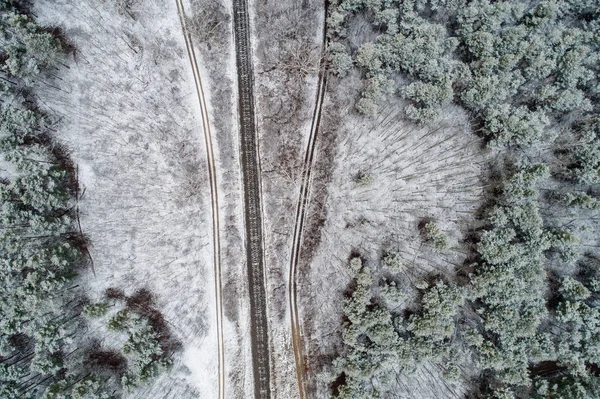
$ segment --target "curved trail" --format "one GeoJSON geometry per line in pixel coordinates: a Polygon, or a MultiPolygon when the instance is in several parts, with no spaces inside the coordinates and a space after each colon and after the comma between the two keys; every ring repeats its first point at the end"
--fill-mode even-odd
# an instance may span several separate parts
{"type": "Polygon", "coordinates": [[[218,399],[224,399],[225,384],[223,322],[222,290],[221,275],[221,254],[218,188],[216,173],[216,166],[212,136],[210,128],[208,111],[198,65],[195,52],[184,14],[184,8],[182,0],[176,0],[180,20],[185,40],[187,51],[194,77],[195,85],[202,117],[203,129],[207,153],[207,159],[210,185],[213,228],[213,263],[215,283],[218,355],[218,399]]]}
{"type": "MultiPolygon", "coordinates": [[[[326,90],[327,80],[327,74],[324,63],[327,38],[326,33],[326,22],[324,22],[322,48],[322,55],[320,64],[315,107],[313,114],[311,127],[303,164],[302,177],[296,213],[289,271],[288,287],[291,321],[292,339],[295,362],[296,374],[300,398],[304,399],[308,397],[306,389],[305,370],[301,328],[297,300],[297,272],[302,244],[302,237],[310,189],[311,174],[316,144],[316,138],[319,132],[321,117],[322,106],[326,90]]],[[[325,16],[327,11],[325,8],[325,16]]]]}

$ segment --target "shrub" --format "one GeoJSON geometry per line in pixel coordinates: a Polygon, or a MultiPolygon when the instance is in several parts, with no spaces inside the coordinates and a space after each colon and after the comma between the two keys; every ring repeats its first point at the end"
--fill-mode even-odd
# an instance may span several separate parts
{"type": "Polygon", "coordinates": [[[84,309],[84,313],[87,317],[94,318],[98,318],[104,316],[108,311],[109,307],[108,303],[104,302],[97,302],[99,303],[95,303],[87,305],[84,309]]]}
{"type": "Polygon", "coordinates": [[[373,183],[374,179],[372,175],[364,171],[361,171],[356,175],[355,179],[356,183],[361,186],[367,186],[373,183]]]}
{"type": "Polygon", "coordinates": [[[337,42],[333,42],[328,46],[328,50],[327,57],[329,63],[328,68],[333,74],[339,77],[344,77],[353,65],[352,57],[348,53],[346,47],[342,44],[337,42]]]}
{"type": "Polygon", "coordinates": [[[394,252],[388,252],[382,257],[383,266],[392,272],[397,272],[403,269],[403,264],[402,259],[398,253],[394,252]]]}
{"type": "Polygon", "coordinates": [[[388,281],[385,278],[379,288],[380,292],[382,296],[387,302],[391,303],[396,304],[400,302],[404,302],[408,297],[407,293],[401,290],[394,281],[388,281]]]}
{"type": "Polygon", "coordinates": [[[433,120],[438,114],[440,107],[447,105],[454,95],[450,79],[445,79],[441,82],[437,83],[426,83],[419,81],[412,83],[406,87],[403,95],[414,103],[408,106],[405,110],[409,119],[421,123],[427,122],[433,120]]]}
{"type": "Polygon", "coordinates": [[[389,93],[393,86],[393,82],[382,75],[376,75],[369,79],[366,84],[356,105],[357,110],[364,115],[374,115],[377,111],[382,98],[389,93]]]}
{"type": "Polygon", "coordinates": [[[559,289],[559,293],[567,300],[584,300],[590,297],[591,293],[582,283],[576,280],[571,277],[567,276],[562,281],[559,289]]]}
{"type": "Polygon", "coordinates": [[[448,249],[449,247],[448,237],[444,234],[434,222],[430,221],[423,226],[422,233],[423,237],[425,241],[431,243],[436,250],[441,250],[448,249]]]}
{"type": "Polygon", "coordinates": [[[549,138],[546,129],[550,121],[544,111],[530,111],[525,107],[514,108],[506,104],[500,106],[488,109],[486,113],[484,128],[484,133],[490,138],[492,143],[496,145],[510,145],[529,146],[532,144],[549,138]]]}

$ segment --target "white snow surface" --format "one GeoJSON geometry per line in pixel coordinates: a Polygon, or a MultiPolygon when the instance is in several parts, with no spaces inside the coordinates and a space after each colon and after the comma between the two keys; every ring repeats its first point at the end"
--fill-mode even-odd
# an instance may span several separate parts
{"type": "MultiPolygon", "coordinates": [[[[85,270],[80,278],[88,285],[90,299],[99,300],[108,287],[122,288],[128,296],[140,288],[150,289],[173,334],[182,343],[182,350],[176,353],[173,368],[159,377],[153,384],[130,394],[127,398],[180,398],[217,397],[217,351],[210,193],[201,115],[175,1],[149,0],[134,3],[131,16],[119,13],[114,1],[76,0],[37,0],[33,10],[41,23],[60,27],[76,50],[57,74],[58,88],[40,82],[37,87],[42,107],[57,117],[57,139],[69,148],[73,162],[78,166],[80,186],[86,191],[80,203],[82,228],[89,239],[95,274],[85,270]]],[[[227,398],[248,397],[252,391],[248,324],[244,298],[245,266],[239,259],[240,247],[229,249],[229,245],[239,245],[239,238],[222,239],[224,258],[224,273],[239,285],[235,304],[239,320],[224,319],[227,398]]],[[[230,170],[240,166],[227,164],[228,172],[221,171],[221,159],[237,157],[237,147],[228,145],[223,153],[218,144],[224,140],[229,144],[237,132],[214,129],[219,184],[228,186],[232,204],[227,207],[228,220],[221,229],[241,228],[239,177],[230,170]]],[[[210,85],[205,83],[207,102],[211,100],[210,85]]],[[[212,119],[215,110],[209,105],[212,119]]]]}
{"type": "Polygon", "coordinates": [[[260,157],[263,218],[264,258],[271,358],[271,397],[275,399],[295,398],[299,396],[292,340],[288,285],[290,259],[296,211],[302,176],[303,163],[311,126],[317,91],[317,74],[319,66],[324,19],[324,2],[317,0],[305,1],[284,1],[273,3],[249,2],[249,13],[251,17],[253,58],[254,62],[256,118],[260,157]],[[314,55],[309,73],[302,77],[286,71],[286,57],[291,54],[280,50],[293,45],[294,40],[304,36],[303,29],[307,30],[305,45],[314,55]]]}
{"type": "MultiPolygon", "coordinates": [[[[42,23],[61,27],[76,49],[51,87],[42,81],[36,86],[42,106],[58,117],[56,138],[70,149],[85,194],[80,203],[82,228],[88,237],[95,270],[81,273],[93,300],[99,299],[107,287],[123,288],[128,295],[140,288],[149,288],[183,349],[176,354],[174,367],[149,386],[132,393],[128,398],[212,398],[217,396],[217,352],[210,193],[201,115],[174,0],[134,1],[133,18],[118,13],[114,1],[86,0],[36,0],[34,12],[42,23]]],[[[418,127],[402,121],[400,101],[390,101],[375,120],[367,120],[352,113],[352,92],[361,85],[351,79],[342,83],[333,78],[324,109],[326,125],[321,140],[337,139],[334,154],[316,154],[335,159],[324,205],[327,215],[317,250],[302,276],[298,292],[312,394],[327,398],[327,383],[315,379],[326,358],[339,350],[342,295],[350,280],[346,261],[353,250],[363,254],[369,267],[378,268],[383,250],[398,250],[406,265],[404,288],[414,292],[413,282],[429,272],[448,273],[464,260],[465,249],[461,241],[483,196],[480,182],[482,155],[464,114],[456,107],[450,107],[443,118],[428,126],[418,127]],[[451,248],[438,254],[420,240],[417,224],[424,218],[432,218],[450,238],[451,248]],[[363,187],[354,180],[358,171],[371,175],[374,182],[363,187]]],[[[273,106],[268,95],[282,88],[271,82],[259,54],[259,40],[268,46],[269,37],[258,39],[253,28],[257,116],[261,154],[266,275],[269,304],[273,398],[297,398],[287,291],[288,265],[303,152],[308,135],[316,86],[314,73],[305,79],[295,136],[290,145],[296,150],[287,161],[282,153],[291,138],[267,129],[273,106]]],[[[226,377],[225,390],[227,398],[253,397],[247,282],[243,234],[243,205],[238,142],[235,64],[230,20],[228,24],[229,45],[215,53],[198,43],[197,50],[213,131],[220,195],[226,377]]],[[[396,398],[451,398],[464,392],[461,386],[447,387],[434,365],[425,365],[414,374],[398,376],[396,398]]],[[[204,0],[185,0],[188,16],[204,0]]],[[[320,16],[314,27],[316,47],[323,22],[320,16]]],[[[222,2],[232,18],[231,1],[222,2]]],[[[256,9],[250,1],[250,11],[256,21],[256,9]]],[[[312,207],[319,195],[313,192],[312,207]]]]}
{"type": "MultiPolygon", "coordinates": [[[[319,154],[335,160],[324,204],[327,217],[320,235],[320,243],[299,286],[300,307],[306,351],[310,354],[308,364],[312,374],[310,384],[320,398],[326,396],[332,381],[317,378],[317,373],[328,367],[321,359],[330,359],[341,351],[342,299],[351,279],[348,261],[353,254],[360,254],[366,261],[366,266],[376,270],[380,270],[382,254],[387,251],[399,252],[404,268],[398,277],[402,284],[400,289],[417,297],[414,283],[430,274],[443,274],[452,279],[454,266],[464,262],[466,249],[462,241],[474,218],[474,211],[480,207],[483,196],[481,177],[484,169],[479,140],[472,134],[465,113],[453,105],[442,112],[445,116],[424,127],[406,122],[401,111],[404,105],[399,99],[386,100],[378,115],[371,119],[357,116],[348,95],[349,87],[360,87],[350,81],[333,79],[325,108],[327,113],[324,124],[333,131],[337,141],[334,154],[319,154]],[[449,238],[450,249],[437,252],[420,238],[418,225],[425,218],[431,218],[449,238]],[[359,171],[371,177],[372,183],[361,184],[355,180],[359,171]],[[341,121],[339,115],[346,115],[341,121]]],[[[461,385],[451,386],[444,382],[436,365],[426,364],[414,373],[399,375],[393,389],[393,398],[445,398],[462,397],[465,387],[461,385]]],[[[413,300],[402,307],[415,306],[413,300]]]]}

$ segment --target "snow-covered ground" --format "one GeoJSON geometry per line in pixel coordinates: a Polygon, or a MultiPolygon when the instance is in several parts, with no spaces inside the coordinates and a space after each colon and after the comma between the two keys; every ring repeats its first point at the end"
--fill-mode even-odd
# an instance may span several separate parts
{"type": "MultiPolygon", "coordinates": [[[[172,370],[160,376],[153,384],[132,394],[130,398],[217,398],[217,351],[210,192],[201,116],[175,0],[136,0],[128,13],[119,9],[114,1],[82,0],[36,0],[34,11],[42,23],[60,27],[76,49],[52,85],[37,84],[41,105],[60,118],[56,123],[58,141],[66,144],[79,168],[80,185],[86,190],[81,205],[83,230],[89,238],[95,273],[83,273],[91,299],[99,299],[107,287],[123,288],[128,295],[140,288],[150,288],[175,337],[183,344],[172,370]]],[[[406,288],[419,276],[434,271],[445,272],[464,260],[465,246],[460,242],[481,200],[480,179],[482,155],[463,113],[455,107],[444,114],[453,116],[421,128],[402,121],[399,102],[390,102],[376,119],[366,120],[351,113],[352,98],[360,84],[356,79],[332,81],[325,105],[323,127],[317,150],[317,169],[313,186],[308,236],[316,251],[304,250],[299,295],[311,386],[318,397],[326,397],[326,385],[315,378],[339,344],[342,293],[349,281],[346,264],[351,251],[359,251],[374,268],[384,250],[398,250],[408,268],[406,288]],[[432,218],[450,238],[451,248],[438,254],[420,241],[417,225],[424,218],[432,218]],[[360,171],[373,181],[362,186],[355,179],[360,171]],[[325,218],[321,229],[313,230],[319,216],[325,218]]],[[[267,14],[263,3],[251,3],[255,63],[257,119],[261,156],[265,251],[271,346],[272,391],[274,399],[298,397],[291,335],[287,285],[289,259],[300,176],[316,93],[316,68],[305,75],[295,73],[293,37],[299,37],[317,68],[323,22],[322,1],[269,3],[267,14]]],[[[222,0],[185,0],[190,23],[206,17],[207,5],[220,7],[222,35],[216,45],[195,42],[213,130],[220,198],[226,382],[225,391],[227,398],[252,397],[253,385],[249,332],[248,295],[244,249],[235,68],[231,27],[231,2],[222,0]]],[[[408,397],[417,390],[423,398],[452,397],[432,365],[411,376],[400,376],[397,397],[408,397]]]]}
{"type": "MultiPolygon", "coordinates": [[[[345,80],[332,79],[325,106],[324,134],[318,147],[318,157],[334,160],[326,193],[313,192],[313,213],[323,213],[327,215],[319,235],[320,241],[309,266],[304,268],[299,291],[305,341],[309,354],[310,384],[319,397],[326,397],[328,390],[327,381],[318,380],[317,375],[339,350],[341,329],[342,299],[351,278],[347,262],[352,254],[360,253],[370,268],[378,269],[384,251],[398,251],[404,265],[402,290],[415,293],[413,283],[426,274],[439,273],[452,275],[451,270],[465,260],[466,248],[462,242],[482,200],[481,174],[484,169],[479,141],[472,134],[465,114],[455,106],[444,111],[445,116],[429,125],[420,127],[403,120],[401,100],[389,99],[375,118],[369,119],[357,116],[352,109],[352,92],[358,85],[352,78],[345,80]],[[432,219],[449,238],[450,249],[437,253],[420,239],[418,225],[425,218],[432,219]],[[369,177],[357,182],[359,173],[369,177]]],[[[425,398],[454,397],[452,390],[460,393],[460,387],[446,387],[434,366],[429,365],[410,375],[398,376],[397,398],[425,398]]]]}
{"type": "Polygon", "coordinates": [[[251,2],[256,108],[260,152],[264,243],[271,357],[271,398],[282,399],[299,397],[292,340],[288,285],[289,269],[295,218],[303,165],[317,93],[317,74],[319,66],[324,19],[324,2],[318,0],[303,1],[251,2]]]}
{"type": "Polygon", "coordinates": [[[221,255],[223,302],[224,312],[227,327],[225,333],[225,369],[227,376],[225,387],[225,397],[230,398],[252,397],[254,390],[251,351],[249,298],[244,236],[243,192],[238,121],[236,67],[233,28],[233,3],[226,0],[190,0],[186,2],[186,15],[199,62],[205,91],[209,99],[211,129],[214,137],[218,162],[217,177],[219,184],[219,192],[222,248],[221,255]],[[209,41],[203,40],[206,30],[211,32],[209,41]],[[216,29],[212,22],[218,23],[216,29]]]}
{"type": "MultiPolygon", "coordinates": [[[[120,9],[114,1],[77,0],[37,0],[34,11],[41,23],[60,27],[76,51],[57,74],[58,89],[41,83],[37,87],[43,107],[61,118],[56,123],[58,140],[70,148],[72,160],[79,166],[80,186],[86,190],[80,206],[83,230],[89,238],[95,273],[83,273],[91,299],[99,299],[107,287],[123,288],[128,295],[140,288],[148,288],[154,293],[157,308],[162,312],[183,349],[175,355],[175,366],[152,384],[132,394],[131,398],[180,398],[217,397],[217,355],[210,192],[200,110],[175,1],[157,0],[133,1],[129,12],[120,9]]],[[[224,324],[227,398],[247,397],[252,388],[245,282],[243,247],[237,230],[241,231],[239,171],[233,107],[229,106],[227,117],[214,128],[219,183],[228,194],[222,196],[223,284],[229,293],[224,324]]],[[[211,115],[224,112],[220,101],[219,107],[209,106],[211,115]]],[[[211,85],[207,84],[207,99],[212,100],[211,85]]],[[[203,75],[212,72],[201,66],[203,75]]],[[[227,63],[223,71],[233,71],[227,63]]]]}

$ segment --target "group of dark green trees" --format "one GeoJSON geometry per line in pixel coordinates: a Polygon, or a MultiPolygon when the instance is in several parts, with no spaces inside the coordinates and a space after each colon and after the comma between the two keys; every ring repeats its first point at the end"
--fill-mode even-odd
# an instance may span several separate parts
{"type": "Polygon", "coordinates": [[[527,144],[548,137],[548,126],[554,118],[561,118],[573,111],[588,112],[598,108],[594,99],[598,94],[598,36],[597,2],[593,0],[557,0],[526,3],[521,1],[406,0],[345,0],[332,7],[328,21],[329,35],[332,41],[329,47],[330,71],[343,77],[353,64],[359,67],[367,79],[356,107],[366,114],[375,112],[385,93],[396,88],[391,78],[400,72],[408,80],[395,90],[410,102],[405,111],[408,117],[416,121],[432,120],[444,105],[452,101],[460,103],[482,119],[482,131],[493,141],[504,144],[527,144]],[[378,33],[375,40],[355,49],[344,45],[348,22],[359,12],[368,16],[378,33]]]}
{"type": "Polygon", "coordinates": [[[593,248],[581,247],[574,221],[583,220],[584,234],[597,227],[594,220],[600,207],[598,198],[600,178],[600,3],[595,0],[547,0],[527,2],[515,0],[340,0],[331,6],[328,17],[330,70],[341,78],[356,66],[366,79],[356,109],[368,115],[376,112],[380,103],[395,92],[406,100],[405,116],[417,123],[431,123],[451,101],[468,109],[474,131],[496,148],[501,164],[491,165],[489,199],[483,213],[485,227],[478,229],[470,257],[454,276],[431,276],[428,281],[416,283],[418,310],[407,312],[386,297],[398,287],[390,285],[389,276],[402,268],[394,254],[385,255],[381,267],[370,268],[357,258],[350,261],[354,277],[351,294],[344,303],[343,352],[334,363],[334,396],[349,398],[385,397],[395,373],[406,372],[428,360],[439,366],[448,382],[459,379],[472,387],[469,396],[492,398],[600,398],[600,259],[593,248]],[[346,37],[359,13],[372,23],[374,41],[361,44],[346,37]]]}
{"type": "MultiPolygon", "coordinates": [[[[86,323],[85,315],[93,314],[76,279],[78,270],[85,266],[85,239],[77,226],[78,185],[75,169],[51,135],[51,118],[37,107],[33,88],[36,82],[42,82],[58,68],[65,54],[64,47],[56,35],[36,23],[19,2],[2,0],[0,4],[0,319],[0,398],[106,399],[119,397],[122,390],[140,385],[169,364],[169,354],[161,345],[160,335],[150,323],[146,312],[124,309],[117,313],[123,320],[113,327],[129,337],[120,355],[111,354],[94,344],[89,336],[84,335],[86,323]],[[122,357],[120,369],[110,365],[122,357]]],[[[114,300],[110,309],[119,307],[114,300]]]]}
{"type": "Polygon", "coordinates": [[[351,294],[344,302],[345,321],[342,335],[346,350],[334,363],[335,377],[343,376],[343,383],[336,388],[338,397],[349,398],[385,397],[389,381],[399,372],[409,372],[425,361],[433,361],[441,367],[446,380],[473,379],[476,384],[474,391],[488,398],[595,398],[600,396],[600,380],[597,373],[600,360],[600,260],[589,257],[580,260],[579,273],[575,276],[555,274],[545,268],[547,254],[553,251],[566,263],[577,260],[572,249],[578,238],[568,231],[546,227],[540,214],[536,183],[548,177],[548,168],[542,164],[509,173],[501,183],[495,203],[487,212],[488,227],[479,235],[475,262],[469,263],[460,271],[458,279],[448,280],[447,276],[432,276],[427,280],[414,283],[421,293],[419,310],[408,315],[398,311],[408,296],[385,276],[391,274],[395,280],[402,280],[400,272],[404,267],[395,253],[386,254],[376,272],[364,266],[358,256],[350,260],[350,267],[354,275],[351,294]]]}

